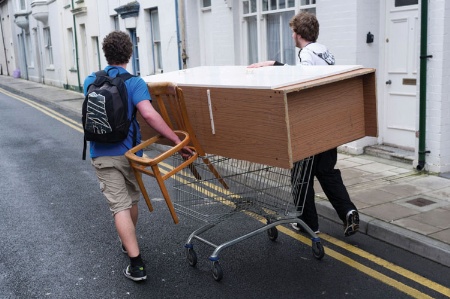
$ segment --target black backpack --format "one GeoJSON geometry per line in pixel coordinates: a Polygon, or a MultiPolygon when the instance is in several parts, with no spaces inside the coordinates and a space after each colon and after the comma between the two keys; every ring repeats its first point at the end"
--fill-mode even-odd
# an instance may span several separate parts
{"type": "MultiPolygon", "coordinates": [[[[128,117],[128,96],[125,81],[134,76],[128,73],[120,74],[115,77],[111,77],[103,70],[95,73],[96,77],[95,81],[88,86],[87,91],[82,108],[82,120],[84,135],[83,160],[86,160],[86,155],[87,141],[93,141],[103,143],[116,143],[122,141],[127,138],[129,131],[130,124],[134,121],[136,109],[133,112],[131,120],[128,117]]],[[[134,134],[133,147],[136,142],[136,131],[134,134]]]]}

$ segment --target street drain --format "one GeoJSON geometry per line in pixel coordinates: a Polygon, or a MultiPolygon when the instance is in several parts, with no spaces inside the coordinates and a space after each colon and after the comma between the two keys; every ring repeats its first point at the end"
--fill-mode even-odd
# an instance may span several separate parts
{"type": "Polygon", "coordinates": [[[415,198],[417,199],[413,199],[406,202],[409,203],[419,207],[422,207],[430,205],[435,203],[434,201],[423,198],[415,198]]]}

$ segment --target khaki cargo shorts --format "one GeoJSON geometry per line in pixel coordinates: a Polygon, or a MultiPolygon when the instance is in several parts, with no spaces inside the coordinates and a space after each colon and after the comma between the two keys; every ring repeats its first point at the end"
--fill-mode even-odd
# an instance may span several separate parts
{"type": "Polygon", "coordinates": [[[102,157],[93,158],[91,162],[95,169],[100,184],[100,188],[107,200],[110,209],[113,215],[123,210],[130,209],[133,205],[137,204],[140,198],[140,190],[134,174],[125,156],[104,156],[102,157]]]}

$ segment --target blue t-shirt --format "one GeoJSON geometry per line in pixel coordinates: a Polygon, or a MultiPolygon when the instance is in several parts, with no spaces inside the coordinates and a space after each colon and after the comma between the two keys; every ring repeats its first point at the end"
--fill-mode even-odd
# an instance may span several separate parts
{"type": "MultiPolygon", "coordinates": [[[[135,129],[137,130],[136,139],[136,144],[141,143],[141,137],[140,128],[137,120],[133,120],[135,125],[131,124],[128,136],[125,140],[117,143],[108,143],[90,142],[90,157],[94,158],[102,156],[120,156],[133,147],[133,134],[135,129]]],[[[138,103],[144,100],[151,100],[147,85],[143,79],[139,77],[133,77],[125,81],[128,94],[128,115],[130,119],[138,103]]],[[[127,72],[124,68],[116,66],[107,66],[104,70],[107,72],[109,76],[114,77],[119,73],[121,74],[127,72]]],[[[84,82],[84,93],[86,96],[88,86],[95,81],[95,73],[93,73],[87,77],[84,82]]],[[[142,157],[142,150],[136,154],[142,157]]]]}

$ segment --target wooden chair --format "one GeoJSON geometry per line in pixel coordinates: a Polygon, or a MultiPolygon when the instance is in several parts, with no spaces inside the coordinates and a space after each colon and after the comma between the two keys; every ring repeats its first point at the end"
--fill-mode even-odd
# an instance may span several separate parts
{"type": "MultiPolygon", "coordinates": [[[[187,113],[182,90],[173,83],[166,82],[160,83],[147,83],[152,98],[153,104],[170,128],[179,136],[182,142],[158,156],[154,158],[135,156],[137,152],[155,143],[164,143],[164,139],[161,135],[157,135],[145,141],[129,150],[125,155],[129,161],[135,175],[144,198],[150,211],[154,211],[150,199],[144,185],[142,178],[142,173],[154,177],[155,177],[172,216],[174,223],[178,223],[178,219],[164,181],[188,166],[197,179],[201,179],[192,163],[200,156],[207,165],[210,170],[219,180],[224,187],[228,189],[228,187],[217,171],[207,158],[203,149],[197,139],[190,123],[187,113]],[[179,165],[167,173],[162,175],[160,170],[158,164],[180,151],[184,146],[188,146],[193,150],[194,155],[188,159],[186,159],[179,165]]],[[[145,130],[149,128],[145,123],[139,114],[138,119],[142,125],[141,130],[145,130]]]]}

